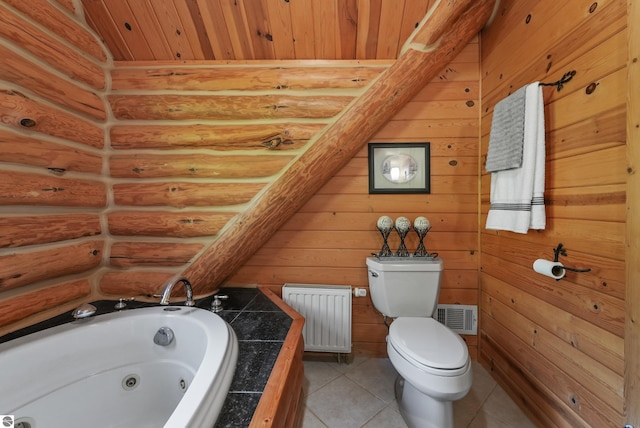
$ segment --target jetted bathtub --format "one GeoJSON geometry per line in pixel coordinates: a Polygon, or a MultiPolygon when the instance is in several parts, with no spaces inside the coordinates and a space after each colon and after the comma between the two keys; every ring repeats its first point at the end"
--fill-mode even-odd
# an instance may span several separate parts
{"type": "Polygon", "coordinates": [[[163,306],[134,309],[86,318],[35,333],[0,344],[0,414],[14,415],[16,425],[26,428],[111,427],[195,428],[213,427],[227,394],[236,367],[238,346],[234,332],[218,315],[203,309],[175,306],[163,306]]]}

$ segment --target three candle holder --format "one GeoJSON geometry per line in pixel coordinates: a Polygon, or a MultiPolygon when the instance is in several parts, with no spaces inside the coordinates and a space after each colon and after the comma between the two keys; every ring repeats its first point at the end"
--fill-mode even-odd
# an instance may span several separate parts
{"type": "Polygon", "coordinates": [[[403,216],[396,218],[395,225],[390,216],[381,216],[377,222],[377,227],[381,234],[383,239],[383,244],[381,250],[378,254],[373,254],[379,257],[428,257],[433,258],[437,257],[437,253],[429,253],[424,244],[424,240],[431,227],[429,220],[423,216],[417,217],[414,221],[413,227],[418,236],[419,243],[413,254],[410,253],[405,244],[405,239],[411,228],[411,223],[409,219],[403,216]],[[392,252],[387,241],[394,228],[398,234],[400,239],[400,244],[395,254],[392,252]]]}
{"type": "Polygon", "coordinates": [[[381,234],[383,239],[383,245],[379,254],[377,255],[380,257],[389,257],[393,255],[388,244],[388,239],[394,227],[393,221],[390,217],[386,216],[381,216],[377,222],[377,227],[381,234]]]}

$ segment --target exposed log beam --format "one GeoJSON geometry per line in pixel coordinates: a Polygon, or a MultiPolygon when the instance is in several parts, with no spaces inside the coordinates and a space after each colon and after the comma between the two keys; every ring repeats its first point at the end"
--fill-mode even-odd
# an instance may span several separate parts
{"type": "Polygon", "coordinates": [[[487,21],[493,11],[496,0],[467,0],[461,1],[443,0],[435,3],[412,36],[398,60],[375,81],[337,117],[336,121],[325,128],[306,152],[277,180],[243,212],[230,222],[211,245],[184,273],[194,284],[196,293],[211,292],[247,260],[323,185],[353,157],[378,129],[390,119],[451,61],[478,32],[487,21]]]}

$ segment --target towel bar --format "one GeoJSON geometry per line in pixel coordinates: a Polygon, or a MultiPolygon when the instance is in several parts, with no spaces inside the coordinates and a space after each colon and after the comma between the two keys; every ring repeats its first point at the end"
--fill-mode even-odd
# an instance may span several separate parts
{"type": "Polygon", "coordinates": [[[561,79],[555,82],[547,83],[542,82],[541,81],[540,86],[555,86],[557,87],[557,91],[559,91],[563,88],[564,84],[568,82],[575,76],[576,72],[575,70],[572,70],[565,73],[564,74],[561,79]]]}

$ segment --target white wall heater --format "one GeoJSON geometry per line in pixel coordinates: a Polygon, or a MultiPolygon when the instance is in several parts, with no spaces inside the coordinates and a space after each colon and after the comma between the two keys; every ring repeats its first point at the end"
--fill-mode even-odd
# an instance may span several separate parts
{"type": "Polygon", "coordinates": [[[351,286],[347,286],[312,284],[285,284],[282,290],[283,300],[296,311],[305,317],[305,324],[303,328],[303,334],[305,345],[304,351],[340,353],[351,353],[351,341],[352,301],[351,286]]]}

